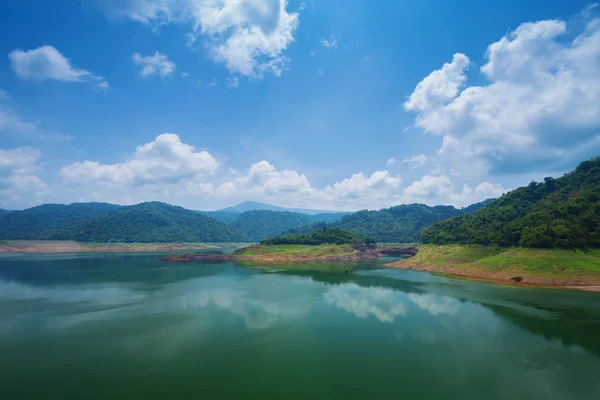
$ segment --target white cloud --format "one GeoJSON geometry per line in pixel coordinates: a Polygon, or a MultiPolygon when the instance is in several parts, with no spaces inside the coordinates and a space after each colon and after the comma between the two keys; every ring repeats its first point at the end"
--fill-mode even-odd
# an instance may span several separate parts
{"type": "Polygon", "coordinates": [[[396,162],[395,158],[393,157],[392,157],[387,160],[386,165],[391,166],[395,164],[396,162]]]}
{"type": "Polygon", "coordinates": [[[207,38],[204,43],[214,60],[224,63],[230,72],[259,79],[266,72],[270,72],[277,76],[281,74],[289,60],[283,53],[294,39],[293,35],[299,23],[298,14],[287,12],[287,0],[117,0],[104,0],[100,3],[110,16],[130,18],[135,21],[156,26],[174,23],[190,25],[191,31],[188,36],[188,44],[192,44],[200,34],[207,38]]]}
{"type": "Polygon", "coordinates": [[[7,131],[22,132],[31,131],[36,129],[36,125],[31,122],[21,120],[23,119],[15,112],[7,107],[0,106],[0,131],[7,131]]]}
{"type": "Polygon", "coordinates": [[[422,166],[427,162],[428,158],[423,154],[418,154],[420,155],[415,155],[405,159],[401,162],[404,164],[408,164],[410,169],[414,169],[422,166]]]}
{"type": "Polygon", "coordinates": [[[338,45],[338,40],[336,35],[332,34],[327,38],[323,38],[319,41],[323,46],[329,49],[333,49],[333,50],[337,49],[338,45]]]}
{"type": "Polygon", "coordinates": [[[9,57],[12,68],[17,75],[21,79],[42,81],[47,80],[56,80],[66,82],[85,82],[98,89],[105,90],[109,88],[108,82],[103,77],[94,75],[89,71],[77,68],[72,65],[69,59],[65,58],[58,50],[51,46],[46,45],[32,50],[25,51],[18,49],[9,53],[9,57]]]}
{"type": "Polygon", "coordinates": [[[97,161],[90,161],[78,162],[65,166],[61,170],[62,176],[69,180],[88,182],[92,181],[130,185],[134,184],[154,184],[162,182],[176,182],[184,178],[196,177],[214,173],[218,167],[217,161],[206,151],[196,152],[192,146],[182,143],[178,135],[165,133],[156,137],[154,141],[138,146],[132,158],[126,162],[115,164],[102,164],[97,161]]]}
{"type": "Polygon", "coordinates": [[[12,206],[23,204],[23,196],[29,199],[45,189],[47,185],[36,175],[40,153],[38,149],[27,147],[20,147],[8,150],[0,149],[0,207],[14,207],[12,206]]]}
{"type": "Polygon", "coordinates": [[[306,176],[295,171],[291,170],[278,171],[274,166],[267,161],[263,160],[251,166],[246,176],[241,176],[223,184],[218,188],[217,193],[222,196],[228,197],[241,196],[255,197],[264,195],[271,196],[281,194],[306,194],[312,192],[313,190],[306,176]]]}
{"type": "Polygon", "coordinates": [[[408,99],[404,104],[405,110],[416,111],[422,111],[437,107],[454,98],[466,81],[465,70],[469,65],[470,61],[464,54],[456,53],[451,63],[445,63],[441,69],[434,71],[420,82],[408,99]]]}
{"type": "Polygon", "coordinates": [[[453,155],[454,159],[461,157],[485,159],[492,172],[509,172],[514,170],[559,168],[564,163],[596,155],[600,149],[600,82],[597,78],[600,74],[600,19],[590,19],[589,12],[583,29],[579,29],[575,20],[569,25],[562,21],[553,20],[525,23],[488,47],[485,64],[480,69],[489,82],[481,86],[467,86],[464,72],[469,64],[468,57],[456,53],[452,62],[435,71],[419,83],[405,104],[406,109],[417,113],[415,124],[429,133],[443,136],[443,143],[439,153],[453,155]]]}
{"type": "Polygon", "coordinates": [[[234,89],[239,87],[239,78],[235,76],[227,78],[225,83],[228,88],[234,88],[234,89]]]}
{"type": "Polygon", "coordinates": [[[466,206],[483,200],[489,198],[496,198],[509,191],[499,184],[495,184],[488,182],[481,182],[474,189],[468,184],[463,184],[461,189],[457,190],[454,183],[445,175],[431,176],[433,175],[425,175],[419,180],[417,180],[404,189],[402,199],[404,203],[408,203],[417,202],[431,205],[450,204],[456,206],[466,206]]]}
{"type": "Polygon", "coordinates": [[[141,71],[140,72],[142,76],[147,77],[155,74],[159,74],[163,78],[171,77],[176,68],[175,63],[169,60],[167,56],[156,51],[154,55],[143,56],[139,53],[134,53],[132,57],[135,64],[141,67],[141,71]]]}
{"type": "Polygon", "coordinates": [[[369,199],[372,204],[384,202],[392,202],[398,199],[400,194],[400,187],[402,180],[399,176],[393,176],[387,171],[377,171],[368,177],[361,173],[353,174],[352,176],[325,188],[324,191],[335,200],[362,200],[369,199]]]}

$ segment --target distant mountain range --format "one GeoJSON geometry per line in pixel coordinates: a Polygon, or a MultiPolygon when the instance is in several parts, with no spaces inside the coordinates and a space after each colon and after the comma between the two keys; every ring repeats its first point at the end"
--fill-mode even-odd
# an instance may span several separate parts
{"type": "Polygon", "coordinates": [[[485,203],[481,203],[462,210],[449,206],[430,207],[422,204],[403,205],[377,211],[360,211],[356,213],[329,212],[313,213],[318,210],[302,210],[305,212],[293,212],[288,209],[255,202],[245,202],[235,207],[214,211],[194,211],[158,202],[148,202],[130,206],[122,206],[104,203],[47,204],[19,211],[14,211],[0,215],[0,239],[45,240],[72,240],[88,242],[257,242],[289,232],[302,233],[312,232],[325,226],[342,228],[354,231],[362,236],[385,242],[418,242],[421,228],[441,220],[473,212],[485,203]],[[267,206],[276,210],[266,210],[267,206]],[[250,208],[260,208],[239,212],[250,208]]]}
{"type": "MultiPolygon", "coordinates": [[[[240,214],[249,211],[261,210],[276,211],[284,212],[285,211],[295,213],[307,214],[311,215],[320,214],[341,213],[337,211],[318,210],[312,209],[293,208],[289,208],[281,207],[264,203],[252,201],[245,201],[234,206],[222,209],[214,211],[216,212],[235,213],[240,214]]],[[[342,214],[348,214],[346,211],[342,214]]]]}
{"type": "Polygon", "coordinates": [[[86,242],[106,242],[110,241],[119,242],[247,242],[252,241],[249,237],[230,226],[220,221],[193,211],[159,202],[148,202],[121,208],[104,216],[87,220],[67,227],[50,236],[49,239],[60,240],[74,240],[86,242]]]}
{"type": "Polygon", "coordinates": [[[353,231],[364,237],[371,238],[378,242],[390,242],[413,243],[419,241],[421,229],[438,221],[458,216],[472,213],[493,201],[489,199],[462,209],[458,209],[451,206],[438,206],[432,207],[422,204],[415,204],[401,205],[376,211],[364,210],[345,216],[341,220],[331,223],[325,223],[321,222],[297,228],[284,233],[286,235],[309,234],[317,230],[328,228],[339,228],[353,231]]]}

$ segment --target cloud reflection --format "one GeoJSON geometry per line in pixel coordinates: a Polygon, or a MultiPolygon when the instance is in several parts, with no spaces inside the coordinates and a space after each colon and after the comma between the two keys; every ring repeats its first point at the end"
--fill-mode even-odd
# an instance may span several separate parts
{"type": "Polygon", "coordinates": [[[327,303],[353,314],[360,318],[365,318],[372,315],[382,322],[393,322],[398,315],[405,316],[407,312],[406,308],[402,301],[402,294],[392,290],[379,287],[375,288],[367,288],[361,287],[355,284],[347,284],[333,287],[324,294],[324,298],[327,303]]]}

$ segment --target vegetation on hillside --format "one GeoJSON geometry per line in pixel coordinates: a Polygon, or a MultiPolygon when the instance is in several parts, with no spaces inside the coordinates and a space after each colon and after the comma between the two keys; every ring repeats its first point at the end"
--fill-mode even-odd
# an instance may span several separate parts
{"type": "Polygon", "coordinates": [[[122,207],[114,204],[92,202],[90,203],[75,203],[67,205],[59,204],[47,204],[34,207],[20,211],[14,211],[2,216],[0,220],[0,238],[4,239],[27,240],[37,240],[48,239],[67,227],[71,225],[103,216],[120,209],[122,207]]]}
{"type": "Polygon", "coordinates": [[[252,246],[237,250],[233,253],[235,256],[252,257],[257,259],[266,258],[273,256],[281,256],[299,258],[306,258],[345,255],[358,253],[358,250],[354,249],[348,244],[326,244],[312,245],[292,244],[264,245],[252,246]]]}
{"type": "Polygon", "coordinates": [[[374,241],[370,239],[366,239],[356,234],[355,232],[338,228],[332,228],[330,229],[323,229],[309,234],[295,235],[285,235],[262,241],[261,244],[270,245],[310,245],[333,244],[342,245],[340,244],[363,243],[369,245],[374,244],[374,241]]]}
{"type": "Polygon", "coordinates": [[[422,204],[401,205],[377,211],[364,210],[345,216],[339,221],[331,224],[317,223],[288,231],[284,235],[296,235],[307,234],[327,228],[337,228],[354,231],[361,236],[373,238],[377,242],[415,243],[419,241],[421,228],[436,222],[475,211],[491,201],[486,201],[472,205],[464,209],[457,209],[451,206],[438,206],[432,207],[422,204]]]}
{"type": "Polygon", "coordinates": [[[12,210],[0,209],[0,217],[2,217],[4,215],[8,214],[12,212],[12,210]]]}
{"type": "Polygon", "coordinates": [[[423,243],[440,244],[473,244],[546,248],[569,248],[600,247],[600,157],[581,163],[576,170],[557,179],[547,178],[541,183],[532,182],[528,186],[519,188],[504,195],[471,216],[464,216],[437,223],[423,230],[421,239],[423,243]]]}
{"type": "Polygon", "coordinates": [[[222,211],[197,211],[202,214],[216,219],[226,224],[230,224],[234,222],[241,215],[238,213],[222,211]]]}
{"type": "Polygon", "coordinates": [[[49,239],[60,240],[75,240],[85,242],[211,242],[249,242],[248,238],[231,227],[215,219],[187,209],[158,202],[148,202],[126,207],[102,217],[72,226],[54,235],[49,239]]]}
{"type": "Polygon", "coordinates": [[[594,249],[585,251],[561,249],[537,249],[518,247],[503,247],[495,245],[446,245],[442,246],[421,244],[417,255],[391,264],[393,266],[409,265],[415,268],[423,267],[434,270],[444,271],[452,273],[459,272],[464,275],[479,277],[498,277],[504,275],[508,278],[522,274],[529,276],[538,276],[547,280],[564,278],[575,279],[583,276],[596,277],[596,282],[600,268],[600,250],[594,249]]]}

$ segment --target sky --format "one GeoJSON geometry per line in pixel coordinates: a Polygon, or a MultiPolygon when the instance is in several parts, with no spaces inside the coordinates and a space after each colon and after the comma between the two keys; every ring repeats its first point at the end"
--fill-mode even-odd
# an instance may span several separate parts
{"type": "Polygon", "coordinates": [[[347,211],[382,208],[405,203],[446,204],[462,207],[549,176],[558,177],[600,152],[600,4],[577,0],[403,1],[337,0],[1,0],[0,5],[0,131],[0,208],[21,209],[41,204],[98,201],[127,204],[156,200],[199,210],[214,210],[251,199],[281,206],[347,211]]]}

